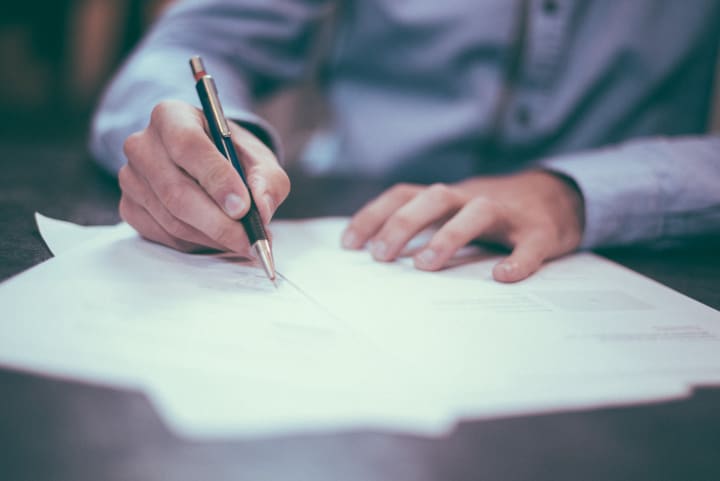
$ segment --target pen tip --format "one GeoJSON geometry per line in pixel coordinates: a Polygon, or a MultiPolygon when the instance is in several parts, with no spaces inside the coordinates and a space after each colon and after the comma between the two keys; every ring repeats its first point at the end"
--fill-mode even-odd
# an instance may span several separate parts
{"type": "Polygon", "coordinates": [[[275,283],[276,276],[274,262],[269,242],[264,239],[257,241],[254,245],[255,251],[257,254],[265,271],[268,278],[274,283],[275,283]]]}

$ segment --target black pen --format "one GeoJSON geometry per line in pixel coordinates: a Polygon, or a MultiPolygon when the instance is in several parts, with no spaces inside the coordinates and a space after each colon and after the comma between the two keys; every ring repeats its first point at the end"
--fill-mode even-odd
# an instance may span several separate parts
{"type": "MultiPolygon", "coordinates": [[[[214,80],[206,71],[202,60],[199,56],[195,56],[190,59],[190,64],[196,83],[196,87],[213,140],[217,148],[233,166],[238,173],[247,188],[247,180],[233,143],[230,130],[221,105],[214,80]]],[[[250,207],[248,212],[241,220],[252,247],[257,254],[269,279],[274,282],[276,277],[273,256],[269,241],[250,189],[247,190],[250,196],[250,207]]]]}

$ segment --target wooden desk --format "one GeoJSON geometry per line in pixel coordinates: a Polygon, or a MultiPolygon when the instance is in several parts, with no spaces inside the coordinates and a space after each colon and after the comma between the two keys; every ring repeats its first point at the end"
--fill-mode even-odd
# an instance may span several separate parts
{"type": "MultiPolygon", "coordinates": [[[[343,432],[237,442],[194,443],[175,438],[167,431],[145,397],[140,393],[48,379],[0,369],[0,477],[3,481],[228,480],[438,481],[471,480],[589,481],[594,480],[720,480],[720,389],[700,389],[691,399],[634,407],[590,410],[462,423],[448,438],[434,439],[380,432],[343,432]]],[[[114,179],[104,175],[84,156],[81,144],[50,146],[0,146],[0,279],[4,279],[51,257],[34,227],[34,211],[84,224],[107,224],[119,221],[116,209],[118,192],[114,179]]],[[[606,251],[607,256],[716,308],[720,308],[720,256],[716,244],[702,244],[692,249],[655,253],[632,249],[606,251]]],[[[305,204],[302,210],[291,202],[281,213],[289,217],[348,213],[379,187],[360,184],[346,205],[305,204]]],[[[328,193],[347,186],[313,183],[313,189],[328,193]]],[[[311,189],[308,181],[296,181],[294,199],[311,189]]]]}

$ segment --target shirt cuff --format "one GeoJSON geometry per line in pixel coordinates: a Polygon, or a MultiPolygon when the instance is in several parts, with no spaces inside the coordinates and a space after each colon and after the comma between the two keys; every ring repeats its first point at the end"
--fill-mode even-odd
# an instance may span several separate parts
{"type": "MultiPolygon", "coordinates": [[[[114,174],[127,162],[122,146],[129,135],[145,128],[148,124],[152,108],[161,101],[171,99],[180,100],[201,108],[187,64],[188,53],[180,50],[163,49],[136,57],[126,64],[103,97],[92,123],[89,148],[91,152],[103,168],[114,174]],[[170,83],[167,78],[180,80],[170,83]],[[164,67],[159,72],[157,65],[164,67]]],[[[267,122],[248,109],[249,102],[245,85],[238,72],[228,65],[207,57],[205,62],[216,81],[226,117],[236,122],[254,134],[274,152],[279,162],[283,163],[283,154],[278,134],[267,122]]]]}
{"type": "Polygon", "coordinates": [[[285,165],[285,156],[280,137],[275,128],[262,118],[252,112],[239,109],[235,110],[227,109],[224,113],[228,119],[236,123],[247,130],[267,146],[275,155],[280,165],[285,165]]]}
{"type": "Polygon", "coordinates": [[[628,143],[617,147],[545,159],[539,164],[542,168],[568,177],[574,181],[580,190],[584,200],[585,212],[585,227],[580,247],[582,249],[641,243],[658,239],[662,235],[663,225],[661,182],[651,160],[662,154],[647,143],[628,143]]]}

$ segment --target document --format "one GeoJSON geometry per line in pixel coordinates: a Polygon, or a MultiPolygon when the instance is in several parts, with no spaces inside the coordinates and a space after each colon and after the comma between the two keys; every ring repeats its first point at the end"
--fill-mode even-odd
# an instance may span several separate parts
{"type": "Polygon", "coordinates": [[[377,263],[366,253],[339,249],[339,238],[348,220],[339,218],[276,222],[272,227],[279,280],[277,290],[268,282],[259,266],[236,256],[183,254],[143,240],[127,225],[87,228],[39,217],[40,231],[56,257],[0,285],[0,301],[8,315],[0,321],[0,364],[49,375],[143,389],[171,428],[181,435],[196,438],[267,436],[314,430],[383,429],[432,435],[446,433],[458,420],[663,400],[687,395],[694,385],[720,383],[720,313],[605,259],[584,252],[549,263],[528,281],[510,285],[497,284],[490,275],[497,256],[479,249],[466,249],[451,268],[437,273],[417,272],[408,257],[393,263],[377,263]]]}
{"type": "Polygon", "coordinates": [[[0,304],[7,307],[9,316],[0,322],[0,362],[29,371],[143,389],[178,433],[194,437],[247,436],[300,430],[378,427],[436,434],[451,425],[434,404],[414,399],[413,378],[393,359],[280,273],[276,287],[268,281],[262,269],[247,259],[226,255],[188,255],[142,240],[126,225],[98,230],[73,226],[39,217],[39,227],[56,257],[0,286],[0,304]],[[69,238],[78,244],[68,249],[69,238]]]}

